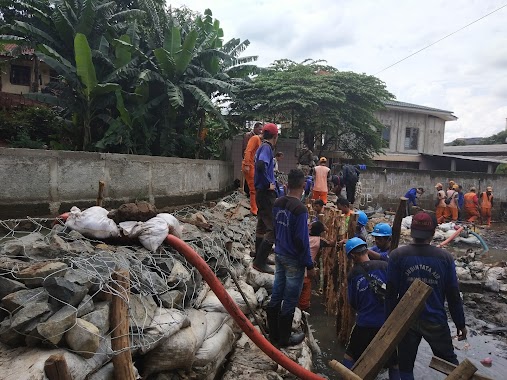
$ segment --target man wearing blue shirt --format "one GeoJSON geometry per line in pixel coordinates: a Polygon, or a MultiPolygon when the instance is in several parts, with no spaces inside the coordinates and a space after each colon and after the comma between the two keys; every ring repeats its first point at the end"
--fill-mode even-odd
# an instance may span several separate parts
{"type": "Polygon", "coordinates": [[[388,261],[389,257],[390,247],[391,243],[392,229],[390,225],[386,223],[379,223],[374,226],[373,232],[371,234],[375,240],[375,246],[369,248],[368,254],[370,259],[375,260],[379,260],[388,261]]]}
{"type": "Polygon", "coordinates": [[[258,210],[257,215],[256,238],[258,245],[253,263],[254,269],[262,272],[274,274],[274,270],[267,264],[267,259],[271,251],[274,241],[272,209],[277,196],[275,191],[274,160],[273,149],[276,144],[278,136],[278,127],[272,123],[266,123],[263,128],[263,142],[256,152],[255,159],[255,163],[254,184],[256,192],[256,201],[258,210]]]}
{"type": "Polygon", "coordinates": [[[417,207],[417,198],[421,196],[424,192],[424,188],[421,187],[417,188],[412,188],[408,191],[406,193],[404,197],[408,199],[407,204],[407,214],[410,215],[410,211],[413,206],[417,207]]]}
{"type": "Polygon", "coordinates": [[[288,175],[288,195],[278,198],[273,206],[274,231],[276,236],[275,255],[276,269],[272,294],[267,310],[267,316],[270,339],[275,344],[284,347],[301,343],[304,338],[304,334],[291,334],[291,330],[294,312],[299,300],[303,286],[306,269],[309,279],[315,276],[314,265],[310,251],[308,224],[308,210],[300,200],[304,187],[304,173],[298,169],[292,169],[288,175]]]}
{"type": "Polygon", "coordinates": [[[419,317],[413,324],[398,346],[400,369],[400,379],[405,380],[414,380],[413,370],[419,344],[423,337],[429,344],[435,356],[457,365],[458,361],[454,349],[447,320],[445,304],[446,299],[451,317],[455,324],[459,340],[465,340],[467,333],[462,302],[459,291],[454,259],[450,253],[434,246],[430,245],[437,223],[435,215],[424,212],[419,212],[413,216],[411,227],[412,244],[395,249],[390,254],[388,265],[386,302],[386,310],[389,315],[415,279],[419,279],[432,287],[432,291],[419,317]]]}

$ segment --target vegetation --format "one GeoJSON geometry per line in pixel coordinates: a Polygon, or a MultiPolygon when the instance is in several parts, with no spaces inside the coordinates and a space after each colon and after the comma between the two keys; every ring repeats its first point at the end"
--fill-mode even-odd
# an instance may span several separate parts
{"type": "Polygon", "coordinates": [[[164,9],[164,0],[75,0],[71,1],[27,0],[12,2],[0,0],[2,11],[2,43],[16,43],[20,47],[34,47],[37,57],[52,68],[60,78],[50,83],[39,93],[36,83],[28,97],[47,103],[59,114],[70,139],[63,146],[74,149],[201,158],[220,158],[223,142],[245,128],[245,120],[262,119],[290,125],[293,137],[302,133],[307,144],[312,148],[323,150],[336,147],[354,157],[367,158],[382,148],[381,125],[374,116],[375,111],[383,108],[383,101],[392,97],[380,80],[371,76],[340,71],[319,61],[306,61],[300,64],[287,60],[277,61],[264,71],[255,66],[256,56],[241,56],[250,43],[236,38],[226,41],[219,21],[214,19],[209,9],[202,16],[186,8],[164,9]]]}
{"type": "Polygon", "coordinates": [[[486,145],[499,144],[503,144],[507,143],[507,131],[505,130],[500,132],[489,137],[487,137],[482,140],[482,144],[486,145]]]}

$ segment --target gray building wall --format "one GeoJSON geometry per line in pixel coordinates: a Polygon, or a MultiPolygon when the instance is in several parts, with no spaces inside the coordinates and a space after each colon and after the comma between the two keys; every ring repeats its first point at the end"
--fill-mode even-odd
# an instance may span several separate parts
{"type": "Polygon", "coordinates": [[[390,135],[389,148],[385,150],[387,154],[392,153],[404,153],[415,154],[419,153],[436,154],[442,154],[444,142],[445,121],[439,118],[427,114],[415,113],[391,110],[376,112],[376,116],[381,123],[390,127],[390,135]],[[406,128],[419,128],[418,145],[418,149],[405,149],[405,144],[406,128]]]}
{"type": "Polygon", "coordinates": [[[85,152],[51,151],[25,149],[0,148],[0,219],[52,215],[68,211],[73,204],[79,207],[88,207],[95,204],[100,180],[105,180],[104,207],[115,207],[122,203],[136,200],[147,200],[159,207],[196,203],[217,198],[232,188],[234,178],[233,173],[233,164],[229,162],[161,157],[85,152]]]}

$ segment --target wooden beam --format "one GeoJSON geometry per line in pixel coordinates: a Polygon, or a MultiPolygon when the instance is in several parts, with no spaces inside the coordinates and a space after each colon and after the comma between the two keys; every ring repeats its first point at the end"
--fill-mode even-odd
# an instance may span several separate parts
{"type": "Polygon", "coordinates": [[[111,315],[110,319],[112,331],[111,336],[111,341],[112,349],[115,353],[112,360],[114,367],[114,379],[135,380],[136,378],[130,350],[129,333],[129,317],[128,310],[129,288],[129,272],[126,270],[120,270],[112,274],[112,286],[114,290],[111,307],[111,315]]]}
{"type": "Polygon", "coordinates": [[[102,207],[103,203],[103,197],[105,185],[105,182],[103,181],[99,181],[99,185],[98,196],[96,201],[96,205],[102,207]]]}
{"type": "Polygon", "coordinates": [[[400,202],[397,209],[393,223],[392,229],[392,233],[390,251],[394,250],[398,247],[400,238],[401,230],[401,224],[402,220],[406,215],[406,210],[408,198],[400,197],[400,202]]]}
{"type": "Polygon", "coordinates": [[[362,380],[362,379],[349,369],[339,362],[335,360],[331,360],[328,364],[329,366],[339,374],[341,379],[346,380],[362,380]]]}
{"type": "Polygon", "coordinates": [[[468,359],[466,359],[460,363],[446,378],[446,380],[467,380],[471,378],[477,370],[477,366],[476,368],[468,359]]]}
{"type": "Polygon", "coordinates": [[[352,369],[359,377],[365,380],[371,380],[375,379],[377,375],[389,358],[410,327],[413,321],[417,319],[427,299],[432,292],[432,288],[417,278],[403,296],[396,307],[386,321],[377,334],[357,361],[352,369]]]}
{"type": "Polygon", "coordinates": [[[44,366],[44,370],[46,377],[50,380],[72,380],[72,377],[69,371],[65,358],[63,354],[53,354],[46,360],[44,366]]]}
{"type": "MultiPolygon", "coordinates": [[[[440,358],[433,356],[430,362],[429,367],[434,369],[444,374],[448,375],[452,373],[457,366],[454,364],[446,361],[440,358]]],[[[475,380],[494,380],[490,378],[476,373],[471,376],[470,379],[475,380]]]]}

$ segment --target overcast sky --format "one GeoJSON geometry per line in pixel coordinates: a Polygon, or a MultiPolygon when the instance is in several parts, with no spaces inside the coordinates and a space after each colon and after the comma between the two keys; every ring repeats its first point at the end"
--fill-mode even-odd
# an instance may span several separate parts
{"type": "Polygon", "coordinates": [[[174,6],[185,5],[195,11],[203,12],[208,6],[224,28],[225,39],[234,38],[249,39],[251,44],[243,55],[259,55],[258,66],[267,66],[276,59],[287,58],[299,62],[307,58],[326,60],[329,64],[341,70],[376,75],[386,83],[388,89],[398,100],[453,111],[459,120],[446,123],[445,142],[451,141],[459,137],[489,136],[506,128],[507,104],[507,6],[448,38],[387,70],[380,72],[384,68],[506,4],[507,0],[355,0],[275,0],[216,0],[209,2],[194,0],[167,1],[174,6]]]}

